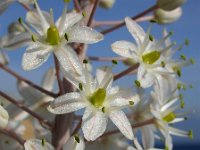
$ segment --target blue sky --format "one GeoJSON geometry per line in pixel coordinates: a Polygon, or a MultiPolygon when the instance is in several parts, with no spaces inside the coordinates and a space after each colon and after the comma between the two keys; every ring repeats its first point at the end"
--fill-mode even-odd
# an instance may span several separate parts
{"type": "MultiPolygon", "coordinates": [[[[200,33],[200,21],[199,17],[200,11],[200,1],[189,0],[183,7],[183,15],[180,20],[172,24],[166,26],[168,30],[174,32],[172,39],[178,43],[176,44],[182,44],[187,37],[190,41],[190,45],[184,48],[182,52],[187,56],[194,58],[196,62],[195,65],[187,67],[183,71],[183,76],[181,79],[187,83],[192,84],[193,88],[183,93],[186,105],[186,111],[190,113],[191,119],[186,121],[185,125],[181,125],[181,129],[194,129],[194,134],[200,133],[199,125],[200,123],[200,118],[198,114],[200,113],[200,77],[200,51],[199,47],[200,39],[199,37],[200,33]]],[[[144,10],[155,3],[155,0],[136,0],[132,1],[128,0],[116,0],[116,3],[113,8],[109,10],[97,9],[97,12],[95,16],[95,20],[120,20],[127,16],[133,16],[140,12],[144,10]]],[[[125,27],[121,28],[121,29],[109,34],[105,35],[105,40],[97,44],[89,46],[88,53],[89,55],[98,56],[116,56],[111,50],[110,45],[115,41],[120,40],[124,40],[133,41],[131,36],[125,27]]],[[[25,77],[32,79],[37,83],[40,83],[42,72],[53,65],[53,60],[52,58],[44,65],[38,69],[28,72],[24,72],[21,68],[21,60],[24,48],[8,52],[11,62],[10,67],[21,74],[25,77]]],[[[11,5],[7,11],[0,17],[0,36],[6,34],[6,28],[11,21],[16,20],[20,17],[25,18],[25,11],[19,4],[15,3],[16,4],[11,5]]],[[[0,89],[7,92],[17,95],[16,88],[15,83],[17,82],[11,76],[1,71],[0,72],[0,89]]],[[[45,1],[39,0],[39,3],[42,9],[48,10],[53,7],[55,18],[58,18],[62,11],[62,0],[57,0],[55,5],[55,0],[51,0],[45,1]]],[[[152,33],[157,38],[162,37],[161,32],[164,26],[154,25],[152,33]]],[[[124,78],[117,83],[124,86],[131,86],[128,78],[124,78]]],[[[139,24],[146,30],[150,24],[148,22],[139,24]]],[[[124,66],[120,65],[115,70],[117,73],[124,66]]],[[[196,142],[200,142],[199,136],[197,136],[192,142],[196,142]]],[[[187,140],[181,138],[181,142],[191,142],[188,138],[187,140]]],[[[101,66],[101,63],[94,63],[95,66],[101,66]]],[[[180,142],[180,138],[176,141],[180,142]]]]}

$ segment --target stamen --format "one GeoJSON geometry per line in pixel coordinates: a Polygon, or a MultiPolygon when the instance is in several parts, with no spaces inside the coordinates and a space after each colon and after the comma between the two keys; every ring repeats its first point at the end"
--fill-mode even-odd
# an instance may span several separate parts
{"type": "Polygon", "coordinates": [[[80,138],[76,135],[75,134],[74,138],[77,143],[80,143],[80,138]]]}
{"type": "Polygon", "coordinates": [[[44,137],[41,142],[43,147],[44,146],[45,146],[46,141],[44,137]]]}
{"type": "Polygon", "coordinates": [[[139,81],[137,80],[135,80],[135,84],[137,87],[141,87],[141,85],[139,81]]]}

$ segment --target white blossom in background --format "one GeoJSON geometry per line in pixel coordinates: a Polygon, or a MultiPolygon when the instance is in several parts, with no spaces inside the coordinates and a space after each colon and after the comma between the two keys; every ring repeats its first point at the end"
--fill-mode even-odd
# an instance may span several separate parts
{"type": "Polygon", "coordinates": [[[34,0],[0,0],[0,16],[5,10],[6,12],[6,10],[10,4],[12,4],[14,2],[18,2],[26,4],[33,4],[34,0]]]}
{"type": "Polygon", "coordinates": [[[0,104],[0,128],[2,129],[6,127],[8,123],[9,118],[9,114],[8,114],[7,110],[5,110],[0,104]]]}
{"type": "Polygon", "coordinates": [[[56,150],[54,148],[50,143],[46,142],[46,140],[45,139],[39,140],[41,139],[31,139],[27,140],[24,144],[24,146],[25,150],[56,150]]]}
{"type": "Polygon", "coordinates": [[[22,66],[24,70],[31,70],[36,68],[43,64],[49,57],[50,53],[54,52],[54,53],[63,67],[68,71],[72,71],[75,64],[71,64],[73,58],[74,62],[79,61],[77,56],[73,49],[67,44],[74,42],[89,44],[95,43],[103,39],[103,35],[88,27],[78,25],[78,21],[79,23],[83,17],[83,14],[74,12],[67,13],[67,2],[63,12],[63,13],[56,23],[54,23],[53,15],[53,11],[50,9],[50,14],[41,10],[36,1],[35,3],[36,9],[35,11],[29,11],[26,16],[26,20],[29,25],[35,29],[33,32],[20,18],[19,21],[26,29],[29,33],[28,42],[24,43],[16,36],[12,41],[9,41],[3,46],[8,49],[10,45],[20,44],[22,45],[26,44],[28,47],[24,55],[23,54],[22,66]]]}
{"type": "Polygon", "coordinates": [[[163,49],[162,45],[164,41],[156,41],[150,34],[150,28],[146,34],[143,29],[134,21],[131,18],[127,17],[125,19],[126,25],[129,31],[134,38],[136,42],[137,46],[133,43],[126,41],[120,41],[114,42],[111,46],[114,52],[123,57],[130,59],[132,59],[133,62],[138,63],[139,63],[139,65],[137,73],[137,81],[139,81],[141,87],[146,88],[152,86],[155,81],[156,77],[156,74],[169,74],[168,70],[162,67],[163,55],[162,57],[162,52],[171,47],[164,47],[163,49]]]}
{"type": "Polygon", "coordinates": [[[84,79],[80,82],[75,85],[78,87],[80,92],[76,92],[68,93],[57,98],[49,105],[48,110],[55,114],[63,114],[73,112],[83,108],[87,108],[86,109],[83,115],[82,122],[82,128],[85,138],[89,141],[93,141],[103,134],[106,129],[108,118],[112,119],[111,120],[127,138],[133,140],[134,138],[132,130],[130,123],[125,114],[121,109],[128,107],[133,104],[138,102],[137,96],[126,98],[127,94],[127,90],[120,90],[118,86],[114,87],[111,86],[113,79],[113,75],[110,69],[103,70],[101,69],[97,70],[96,77],[95,79],[86,69],[83,72],[84,79]]]}
{"type": "Polygon", "coordinates": [[[158,7],[164,10],[170,11],[175,9],[183,5],[186,1],[187,0],[157,0],[157,3],[158,7]]]}
{"type": "Polygon", "coordinates": [[[155,20],[159,23],[162,24],[168,24],[176,21],[181,17],[182,13],[182,9],[183,8],[179,7],[175,9],[170,11],[166,11],[162,9],[156,9],[154,13],[155,20]]]}
{"type": "MultiPolygon", "coordinates": [[[[161,94],[163,90],[164,92],[164,89],[160,90],[161,89],[157,89],[152,92],[152,94],[153,102],[150,107],[151,107],[151,112],[154,116],[156,120],[155,119],[155,124],[158,129],[162,134],[165,138],[165,146],[170,150],[172,150],[173,146],[173,143],[171,135],[175,135],[177,136],[184,137],[193,138],[193,135],[191,130],[187,131],[183,131],[172,126],[175,123],[181,122],[186,120],[186,118],[184,117],[179,117],[179,115],[175,113],[176,110],[180,108],[183,108],[180,103],[179,105],[175,104],[178,102],[179,98],[178,96],[172,97],[171,96],[169,100],[169,94],[165,99],[162,104],[160,104],[158,103],[160,96],[160,92],[161,94]]],[[[174,93],[170,94],[173,95],[173,94],[174,93]]]]}

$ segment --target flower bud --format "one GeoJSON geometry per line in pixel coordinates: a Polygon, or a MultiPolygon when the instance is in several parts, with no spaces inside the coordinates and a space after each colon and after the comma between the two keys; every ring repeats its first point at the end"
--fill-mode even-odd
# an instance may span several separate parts
{"type": "Polygon", "coordinates": [[[10,34],[15,33],[21,32],[19,33],[24,32],[26,31],[24,27],[19,23],[18,22],[15,22],[11,23],[8,27],[8,33],[12,33],[10,34]]]}
{"type": "Polygon", "coordinates": [[[162,24],[166,24],[171,23],[176,21],[180,18],[182,14],[182,10],[181,7],[179,7],[171,11],[166,11],[162,9],[157,9],[154,13],[155,18],[158,23],[162,24]]]}
{"type": "Polygon", "coordinates": [[[0,104],[0,128],[5,128],[7,126],[9,117],[8,113],[0,104]]]}
{"type": "Polygon", "coordinates": [[[160,8],[164,10],[170,11],[171,10],[176,9],[176,8],[181,6],[184,2],[185,3],[186,0],[158,0],[157,3],[159,7],[160,8]]]}
{"type": "Polygon", "coordinates": [[[115,0],[101,0],[99,4],[100,6],[101,7],[107,9],[111,8],[111,6],[112,8],[115,2],[115,0]]]}

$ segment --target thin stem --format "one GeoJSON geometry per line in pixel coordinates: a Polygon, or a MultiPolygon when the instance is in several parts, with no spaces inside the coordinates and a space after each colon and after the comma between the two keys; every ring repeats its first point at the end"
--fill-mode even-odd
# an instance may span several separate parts
{"type": "Polygon", "coordinates": [[[79,2],[77,1],[79,0],[73,0],[74,4],[74,6],[77,12],[81,12],[81,7],[79,2]]]}
{"type": "Polygon", "coordinates": [[[40,91],[41,92],[46,94],[52,97],[56,98],[56,97],[59,95],[46,90],[43,88],[35,84],[29,80],[23,77],[22,77],[18,74],[12,70],[5,66],[1,63],[0,64],[0,68],[1,68],[5,71],[13,76],[19,80],[20,80],[28,84],[34,88],[40,91]]]}
{"type": "Polygon", "coordinates": [[[119,73],[114,76],[114,80],[116,80],[124,76],[137,69],[139,65],[138,62],[137,64],[133,65],[127,69],[119,73]]]}
{"type": "MultiPolygon", "coordinates": [[[[134,124],[132,126],[133,129],[148,125],[154,123],[154,120],[156,119],[152,118],[151,119],[141,122],[134,124]]],[[[111,135],[119,132],[119,130],[112,130],[114,131],[107,132],[100,137],[101,138],[105,138],[103,137],[110,136],[111,135]]]]}
{"type": "Polygon", "coordinates": [[[17,141],[20,145],[24,146],[25,140],[21,138],[18,134],[17,134],[12,130],[7,128],[5,129],[0,129],[0,133],[1,133],[8,136],[17,141]]]}
{"type": "Polygon", "coordinates": [[[62,81],[60,77],[60,65],[58,61],[58,60],[54,54],[54,59],[56,74],[57,79],[59,90],[59,95],[63,93],[64,90],[63,89],[62,81]]]}
{"type": "Polygon", "coordinates": [[[88,21],[87,26],[90,26],[92,23],[93,18],[98,5],[100,0],[95,0],[95,3],[93,4],[93,8],[88,21]]]}
{"type": "Polygon", "coordinates": [[[88,59],[94,61],[111,61],[115,60],[120,61],[126,60],[126,58],[122,57],[98,57],[92,56],[88,56],[88,59]]]}
{"type": "MultiPolygon", "coordinates": [[[[96,27],[109,26],[117,25],[124,22],[123,20],[118,20],[116,21],[93,21],[92,23],[92,27],[96,27]]],[[[140,22],[152,20],[154,17],[153,15],[151,15],[147,16],[141,17],[135,20],[136,22],[140,22]]]]}
{"type": "Polygon", "coordinates": [[[73,131],[71,135],[72,136],[76,134],[79,130],[81,127],[82,121],[81,119],[73,131]]]}
{"type": "MultiPolygon", "coordinates": [[[[135,20],[151,12],[156,9],[157,9],[157,5],[154,5],[144,11],[135,16],[132,17],[133,20],[135,20]]],[[[123,22],[116,25],[112,27],[101,32],[102,34],[106,34],[115,30],[125,25],[125,24],[124,20],[123,22]]]]}
{"type": "Polygon", "coordinates": [[[15,105],[28,113],[37,119],[41,124],[44,124],[47,125],[51,130],[53,127],[52,123],[49,122],[40,116],[36,113],[31,110],[23,104],[18,102],[13,98],[4,93],[5,92],[0,91],[0,96],[4,97],[4,98],[15,105]]]}
{"type": "Polygon", "coordinates": [[[24,10],[30,11],[32,9],[27,5],[23,3],[19,2],[18,3],[24,8],[26,9],[24,10]]]}

